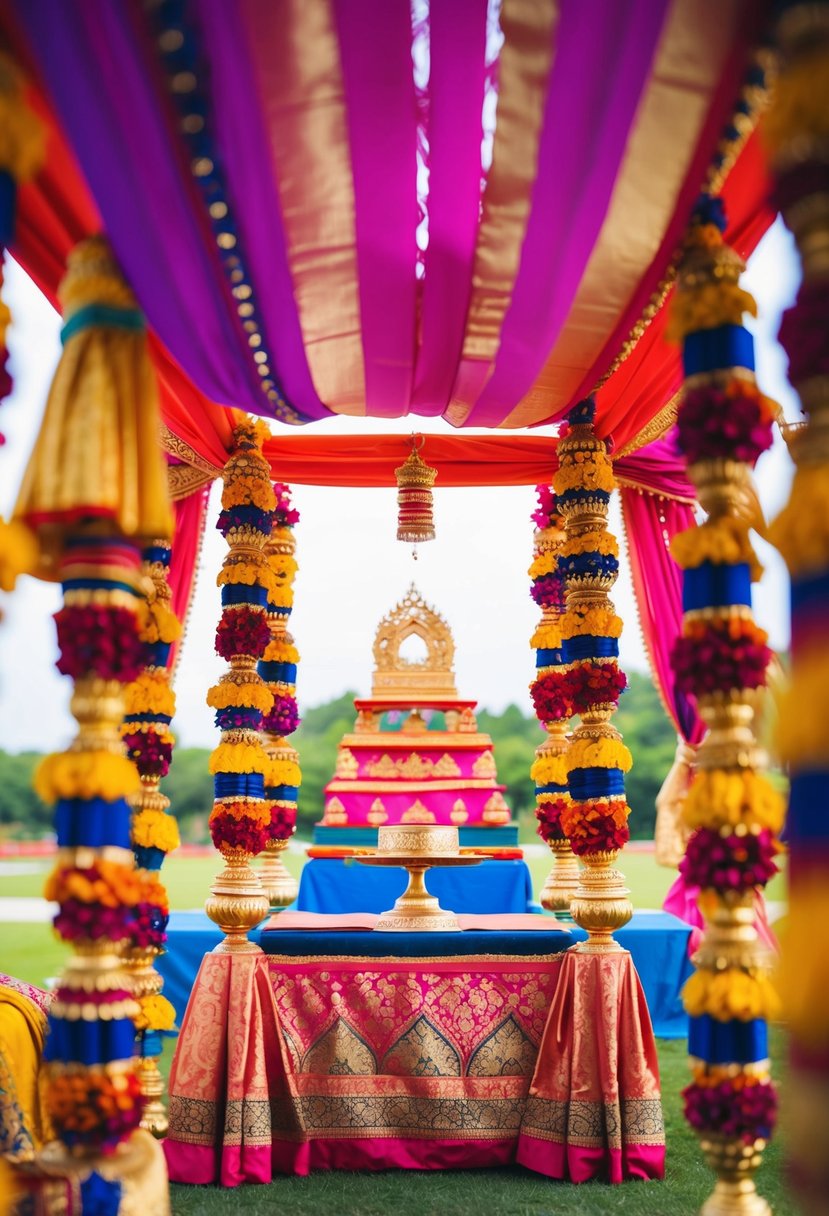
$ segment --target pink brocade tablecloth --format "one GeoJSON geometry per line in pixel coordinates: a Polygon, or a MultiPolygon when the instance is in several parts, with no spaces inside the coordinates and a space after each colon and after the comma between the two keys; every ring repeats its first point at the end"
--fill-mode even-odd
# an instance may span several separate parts
{"type": "Polygon", "coordinates": [[[205,955],[188,1005],[170,1077],[170,1129],[165,1148],[171,1180],[190,1183],[268,1182],[277,1173],[307,1174],[311,1169],[466,1168],[518,1162],[547,1176],[575,1181],[663,1177],[664,1137],[655,1042],[639,980],[628,954],[589,956],[572,951],[560,956],[476,956],[425,958],[302,957],[273,955],[205,955]]]}

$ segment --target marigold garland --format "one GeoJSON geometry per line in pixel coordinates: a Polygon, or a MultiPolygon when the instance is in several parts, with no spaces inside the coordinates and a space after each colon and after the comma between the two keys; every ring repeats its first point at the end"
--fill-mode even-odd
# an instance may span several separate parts
{"type": "Polygon", "coordinates": [[[593,459],[593,453],[576,452],[573,458],[575,462],[573,466],[559,466],[554,479],[555,492],[559,495],[572,491],[598,491],[609,493],[615,489],[616,485],[611,459],[593,459]]]}
{"type": "Polygon", "coordinates": [[[159,994],[151,994],[139,998],[140,1013],[134,1018],[136,1030],[143,1031],[168,1032],[174,1029],[176,1014],[174,1006],[168,999],[159,994]]]}
{"type": "Polygon", "coordinates": [[[581,856],[595,853],[621,850],[630,838],[627,820],[630,810],[624,798],[578,802],[569,798],[561,813],[561,826],[570,843],[575,854],[581,856]]]}
{"type": "Polygon", "coordinates": [[[793,578],[800,578],[823,572],[829,564],[829,483],[825,465],[811,465],[804,463],[796,469],[789,502],[770,526],[769,539],[784,558],[793,578]]]}
{"type": "Polygon", "coordinates": [[[561,552],[562,556],[571,557],[591,553],[596,553],[606,556],[619,557],[619,545],[617,539],[610,533],[606,531],[585,532],[579,535],[569,534],[564,541],[561,552]]]}
{"type": "Polygon", "coordinates": [[[535,784],[541,786],[551,784],[566,786],[567,780],[567,759],[565,755],[556,755],[548,753],[542,751],[535,759],[531,767],[530,774],[531,778],[535,784]]]}
{"type": "Polygon", "coordinates": [[[174,817],[162,811],[150,809],[142,809],[132,819],[131,837],[134,847],[158,849],[167,854],[180,846],[180,836],[177,822],[174,817]]]}
{"type": "Polygon", "coordinates": [[[125,757],[108,752],[86,751],[54,754],[46,756],[36,769],[33,782],[35,791],[44,803],[51,804],[61,799],[101,799],[112,803],[136,792],[140,785],[139,776],[134,764],[125,757]]]}
{"type": "Polygon", "coordinates": [[[670,546],[671,554],[682,569],[694,569],[706,562],[721,565],[746,564],[750,566],[752,581],[758,581],[762,577],[763,569],[750,542],[748,525],[742,520],[731,517],[725,517],[715,520],[710,520],[698,526],[675,535],[670,546]]]}
{"type": "Polygon", "coordinates": [[[134,1073],[119,1070],[106,1071],[97,1067],[75,1068],[71,1066],[59,1072],[53,1071],[48,1078],[45,1091],[47,1111],[57,1133],[68,1148],[97,1149],[104,1152],[113,1151],[120,1141],[139,1126],[145,1100],[141,1093],[139,1081],[134,1073]]]}
{"type": "Polygon", "coordinates": [[[181,623],[171,609],[163,600],[157,598],[151,601],[141,601],[138,615],[140,640],[145,643],[152,644],[158,643],[171,644],[179,640],[182,633],[181,623]]]}
{"type": "Polygon", "coordinates": [[[683,992],[683,1003],[688,1014],[693,1017],[708,1015],[718,1021],[727,1022],[732,1020],[747,1021],[758,1019],[769,1021],[779,1018],[781,1010],[779,998],[768,975],[761,971],[731,968],[717,972],[701,969],[694,972],[686,983],[683,992]]]}
{"type": "Polygon", "coordinates": [[[614,638],[620,637],[624,623],[611,607],[602,607],[579,605],[566,611],[560,619],[561,636],[565,639],[580,636],[596,636],[614,638]]]}
{"type": "Polygon", "coordinates": [[[300,656],[295,644],[285,641],[285,634],[270,641],[263,656],[265,662],[282,662],[292,664],[299,664],[300,656]]]}
{"type": "Polygon", "coordinates": [[[562,644],[562,634],[558,622],[548,621],[542,621],[535,630],[530,641],[531,648],[537,649],[556,650],[560,649],[562,644]]]}
{"type": "Polygon", "coordinates": [[[226,773],[242,774],[259,773],[263,774],[267,771],[268,759],[260,745],[252,743],[238,743],[222,742],[212,751],[209,762],[209,770],[211,774],[226,773]]]}
{"type": "Polygon", "coordinates": [[[209,688],[207,696],[207,706],[216,709],[225,709],[233,707],[253,708],[264,714],[272,708],[274,698],[269,688],[262,682],[233,683],[228,681],[209,688]]]}
{"type": "Polygon", "coordinates": [[[784,799],[765,776],[750,769],[703,769],[698,771],[687,796],[683,811],[684,822],[692,829],[705,827],[718,830],[724,827],[742,825],[747,828],[767,828],[777,835],[782,827],[785,809],[784,799]]]}
{"type": "Polygon", "coordinates": [[[568,771],[581,768],[592,768],[596,767],[621,769],[624,773],[629,771],[633,763],[630,751],[619,739],[603,738],[594,740],[587,738],[574,738],[571,742],[567,755],[567,765],[568,771]]]}
{"type": "Polygon", "coordinates": [[[165,670],[144,669],[125,690],[125,712],[128,717],[149,714],[162,717],[173,718],[175,711],[175,696],[171,688],[165,670]]]}

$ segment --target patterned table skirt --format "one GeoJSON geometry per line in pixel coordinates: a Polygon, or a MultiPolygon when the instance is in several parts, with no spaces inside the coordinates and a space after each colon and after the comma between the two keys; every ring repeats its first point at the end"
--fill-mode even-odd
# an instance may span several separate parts
{"type": "Polygon", "coordinates": [[[205,955],[186,1013],[170,1079],[170,1131],[165,1146],[171,1180],[192,1183],[268,1182],[277,1173],[308,1173],[311,1169],[466,1168],[516,1162],[554,1178],[621,1180],[663,1177],[664,1139],[655,1043],[641,986],[628,954],[592,956],[569,952],[563,955],[414,958],[303,957],[271,955],[205,955]]]}

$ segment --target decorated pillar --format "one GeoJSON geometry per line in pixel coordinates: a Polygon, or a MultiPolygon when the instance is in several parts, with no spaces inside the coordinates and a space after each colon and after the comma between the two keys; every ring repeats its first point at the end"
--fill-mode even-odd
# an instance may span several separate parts
{"type": "Polygon", "coordinates": [[[681,869],[688,886],[698,888],[705,932],[683,998],[689,1017],[689,1044],[693,1081],[684,1091],[686,1117],[700,1136],[704,1154],[718,1178],[702,1213],[769,1213],[768,1204],[757,1194],[753,1176],[774,1123],[776,1099],[769,1073],[767,1021],[778,1014],[778,1003],[769,978],[770,960],[755,929],[756,893],[776,871],[777,836],[783,820],[783,800],[763,772],[767,760],[756,740],[753,723],[758,693],[764,686],[771,653],[751,613],[751,581],[761,574],[748,534],[759,515],[750,473],[760,454],[770,446],[774,406],[760,393],[755,380],[752,336],[742,325],[743,313],[756,311],[753,299],[738,286],[744,263],[723,241],[725,222],[721,201],[704,195],[695,207],[681,262],[669,333],[682,341],[685,384],[678,415],[678,436],[706,521],[676,536],[671,550],[683,571],[683,628],[671,658],[679,691],[695,696],[707,732],[697,752],[695,772],[685,802],[684,817],[691,834],[681,869]]]}
{"type": "Polygon", "coordinates": [[[227,936],[216,950],[233,953],[257,952],[260,948],[249,941],[246,933],[266,915],[269,906],[259,879],[248,862],[263,850],[269,838],[271,809],[265,795],[265,775],[270,765],[260,737],[264,715],[271,710],[274,698],[256,670],[257,661],[263,656],[270,637],[266,604],[274,582],[264,548],[271,531],[275,499],[261,445],[269,433],[264,423],[249,420],[235,429],[232,451],[223,471],[222,509],[217,526],[230,546],[217,579],[222,595],[222,612],[216,633],[216,652],[229,663],[229,670],[207,694],[207,704],[213,708],[222,739],[210,758],[210,770],[214,777],[214,803],[209,822],[212,839],[227,864],[212,888],[205,910],[227,936]]]}
{"type": "Polygon", "coordinates": [[[790,796],[786,832],[789,855],[788,927],[782,945],[780,987],[785,1021],[791,1033],[790,1067],[783,1097],[789,1175],[806,1214],[827,1213],[829,1190],[829,946],[824,929],[829,898],[829,104],[829,3],[784,4],[777,28],[781,67],[766,132],[775,179],[773,198],[796,241],[801,260],[802,282],[795,304],[784,316],[779,336],[789,356],[789,376],[800,397],[805,421],[794,429],[790,450],[796,465],[790,500],[772,527],[771,539],[783,554],[791,575],[791,686],[779,712],[779,748],[790,772],[790,796]]]}
{"type": "Polygon", "coordinates": [[[73,951],[59,981],[50,1013],[44,1068],[46,1105],[59,1142],[45,1152],[50,1170],[78,1180],[84,1211],[118,1212],[123,1178],[143,1168],[160,1173],[163,1190],[146,1196],[149,1211],[170,1212],[165,1178],[153,1140],[138,1130],[145,1102],[134,1058],[136,1004],[123,953],[140,934],[145,888],[131,851],[129,800],[139,789],[138,771],[125,753],[121,735],[126,685],[138,677],[144,662],[141,640],[140,544],[153,536],[169,536],[172,524],[163,462],[157,440],[159,419],[156,383],[147,353],[143,318],[103,238],[92,238],[74,249],[59,293],[64,310],[63,353],[51,389],[39,437],[22,485],[15,516],[37,533],[37,575],[62,582],[64,603],[56,618],[60,671],[74,682],[70,708],[79,728],[68,750],[45,758],[36,775],[36,790],[45,802],[54,804],[58,856],[44,894],[59,905],[54,928],[73,951]]]}
{"type": "Polygon", "coordinates": [[[171,592],[167,581],[171,552],[168,541],[158,538],[142,552],[142,589],[144,594],[139,633],[143,651],[143,671],[126,689],[125,716],[121,731],[128,755],[139,771],[140,789],[129,799],[133,811],[131,838],[142,887],[135,933],[126,957],[140,1011],[135,1020],[137,1065],[145,1103],[142,1125],[159,1136],[167,1131],[167,1116],[162,1100],[164,1085],[158,1066],[164,1034],[173,1031],[176,1010],[162,994],[163,980],[153,964],[164,951],[170,906],[159,874],[166,856],[180,844],[177,821],[167,811],[169,800],[160,790],[160,781],[168,774],[174,741],[169,727],[175,712],[175,697],[169,682],[168,661],[172,644],[180,638],[181,627],[171,608],[171,592]]]}
{"type": "Polygon", "coordinates": [[[275,503],[274,527],[265,549],[273,580],[269,594],[267,615],[270,640],[258,667],[259,673],[273,695],[273,705],[263,721],[263,741],[269,764],[265,780],[265,795],[271,806],[269,833],[260,878],[271,907],[284,907],[296,898],[298,887],[296,880],[285,867],[281,856],[296,828],[297,802],[301,776],[298,754],[287,739],[297,728],[300,722],[296,699],[296,678],[299,655],[288,627],[293,606],[293,584],[296,571],[294,527],[299,520],[299,512],[292,506],[289,486],[274,483],[275,503]]]}
{"type": "Polygon", "coordinates": [[[571,410],[568,429],[558,443],[559,468],[553,482],[559,511],[566,523],[566,536],[557,560],[566,586],[566,609],[560,621],[564,665],[561,669],[561,687],[571,712],[580,716],[567,753],[567,788],[560,823],[583,867],[571,907],[572,917],[589,935],[579,948],[583,952],[611,952],[620,950],[611,933],[628,922],[633,912],[623,877],[613,866],[629,836],[624,774],[631,766],[631,756],[610,720],[627,681],[618,664],[618,640],[622,627],[608,594],[618,575],[618,544],[607,528],[608,507],[615,480],[607,445],[593,432],[594,403],[590,398],[571,410]]]}
{"type": "Polygon", "coordinates": [[[541,905],[554,913],[559,919],[571,921],[570,902],[578,886],[579,865],[560,823],[567,790],[567,728],[571,707],[562,678],[564,663],[560,623],[564,610],[564,582],[558,559],[565,537],[563,521],[558,511],[554,494],[548,486],[537,486],[538,507],[532,517],[536,525],[534,540],[534,559],[529,571],[532,582],[531,595],[542,611],[542,618],[530,642],[536,653],[536,678],[530,688],[536,715],[549,736],[536,750],[531,772],[535,787],[538,833],[551,849],[555,861],[541,892],[541,905]]]}

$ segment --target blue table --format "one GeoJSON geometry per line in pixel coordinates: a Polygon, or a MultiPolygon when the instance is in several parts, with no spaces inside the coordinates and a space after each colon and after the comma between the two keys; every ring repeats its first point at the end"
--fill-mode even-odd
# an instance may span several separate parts
{"type": "MultiPolygon", "coordinates": [[[[406,888],[407,876],[402,868],[369,868],[352,859],[313,858],[303,866],[296,906],[298,910],[334,914],[359,911],[379,914],[391,908],[406,888]]],[[[477,914],[496,913],[523,913],[534,910],[531,873],[523,860],[485,860],[476,866],[454,869],[450,867],[433,869],[426,874],[427,887],[443,906],[459,913],[477,914]]]]}
{"type": "MultiPolygon", "coordinates": [[[[687,1032],[687,1019],[681,1007],[680,991],[691,970],[687,954],[690,928],[677,918],[662,912],[636,912],[630,924],[616,934],[619,944],[630,952],[644,988],[656,1035],[665,1038],[683,1038],[687,1032]]],[[[179,1023],[184,1012],[202,957],[220,943],[222,932],[201,912],[173,912],[168,929],[168,953],[159,960],[158,969],[164,978],[164,992],[176,1008],[179,1023]]],[[[452,939],[452,953],[459,953],[459,939],[475,938],[474,952],[496,949],[501,933],[481,932],[429,936],[437,953],[437,938],[452,939]]],[[[352,934],[314,933],[315,951],[333,954],[352,934]]],[[[551,947],[541,944],[547,933],[531,930],[523,933],[510,933],[510,950],[516,952],[515,937],[527,938],[526,952],[535,954],[551,947]]],[[[390,935],[365,932],[359,936],[367,955],[377,948],[388,954],[390,935]]],[[[269,948],[286,954],[294,933],[279,931],[279,943],[269,948]]],[[[404,936],[395,935],[394,951],[403,954],[407,949],[404,936]]],[[[580,940],[585,935],[573,925],[572,941],[580,940]]],[[[302,932],[303,951],[308,949],[309,931],[302,932]]],[[[501,866],[511,863],[497,862],[471,868],[470,873],[490,864],[501,866]]],[[[555,922],[551,917],[551,930],[555,933],[555,922]]],[[[251,938],[258,940],[259,934],[254,932],[251,938]]]]}

